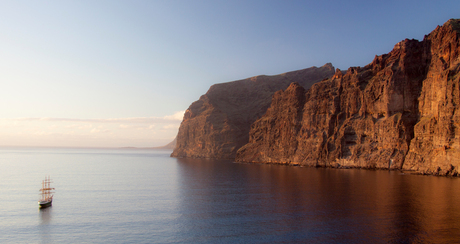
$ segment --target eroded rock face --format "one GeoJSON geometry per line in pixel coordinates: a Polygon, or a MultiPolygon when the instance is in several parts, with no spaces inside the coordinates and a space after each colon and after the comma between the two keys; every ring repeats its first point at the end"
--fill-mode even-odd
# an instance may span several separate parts
{"type": "Polygon", "coordinates": [[[440,175],[458,175],[458,171],[460,164],[460,129],[459,125],[460,121],[459,117],[460,99],[460,64],[459,60],[460,44],[459,40],[460,24],[460,20],[450,20],[441,27],[437,27],[430,35],[425,38],[425,42],[430,46],[429,54],[431,55],[426,78],[423,83],[419,100],[419,108],[420,118],[414,129],[414,137],[411,142],[411,146],[403,168],[418,171],[424,173],[440,175]]]}
{"type": "Polygon", "coordinates": [[[179,129],[176,147],[171,156],[176,157],[217,158],[222,158],[233,159],[238,149],[248,142],[250,125],[265,113],[271,102],[272,95],[277,91],[285,89],[294,81],[306,88],[317,82],[330,77],[334,74],[334,68],[330,63],[318,68],[314,67],[273,76],[258,76],[242,80],[213,85],[208,92],[190,106],[185,113],[183,121],[179,129]]]}
{"type": "Polygon", "coordinates": [[[460,83],[459,36],[460,20],[450,20],[441,27],[437,28],[420,42],[416,40],[405,40],[397,44],[390,53],[380,56],[376,56],[373,62],[363,68],[357,67],[351,68],[344,74],[338,70],[332,78],[315,84],[307,91],[297,84],[292,84],[284,91],[276,93],[266,114],[252,125],[249,142],[238,151],[236,160],[242,162],[263,162],[319,166],[405,169],[430,174],[457,175],[460,160],[459,129],[460,83]]]}

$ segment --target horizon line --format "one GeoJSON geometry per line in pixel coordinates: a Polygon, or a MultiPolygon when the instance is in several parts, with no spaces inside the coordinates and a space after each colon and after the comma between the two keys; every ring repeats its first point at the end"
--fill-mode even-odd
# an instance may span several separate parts
{"type": "Polygon", "coordinates": [[[89,146],[85,147],[79,146],[34,146],[14,145],[0,145],[0,148],[39,148],[60,149],[138,149],[149,150],[147,149],[156,150],[160,150],[158,149],[165,150],[172,150],[170,151],[174,150],[172,149],[165,148],[166,145],[162,146],[152,147],[135,147],[131,146],[115,147],[99,147],[93,146],[95,147],[89,146]]]}

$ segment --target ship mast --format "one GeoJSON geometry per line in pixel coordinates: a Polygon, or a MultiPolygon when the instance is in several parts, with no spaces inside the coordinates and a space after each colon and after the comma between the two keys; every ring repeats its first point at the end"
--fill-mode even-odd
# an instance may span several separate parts
{"type": "Polygon", "coordinates": [[[52,196],[51,194],[54,193],[51,191],[55,189],[56,188],[51,188],[50,184],[51,182],[50,176],[44,178],[46,179],[42,181],[42,188],[39,190],[42,192],[42,196],[40,201],[44,201],[48,200],[53,197],[52,196]]]}

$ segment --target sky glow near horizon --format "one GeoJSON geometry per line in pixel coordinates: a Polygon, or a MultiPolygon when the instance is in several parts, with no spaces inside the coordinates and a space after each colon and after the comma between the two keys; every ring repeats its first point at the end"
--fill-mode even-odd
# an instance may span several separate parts
{"type": "Polygon", "coordinates": [[[422,40],[424,36],[451,18],[459,18],[460,1],[272,1],[223,1],[219,0],[205,1],[191,0],[143,1],[13,1],[0,1],[0,142],[0,146],[151,147],[165,145],[174,139],[185,110],[214,84],[247,78],[258,75],[272,75],[324,64],[330,62],[337,68],[344,69],[353,66],[363,66],[371,62],[375,56],[390,52],[396,43],[406,38],[422,40]]]}

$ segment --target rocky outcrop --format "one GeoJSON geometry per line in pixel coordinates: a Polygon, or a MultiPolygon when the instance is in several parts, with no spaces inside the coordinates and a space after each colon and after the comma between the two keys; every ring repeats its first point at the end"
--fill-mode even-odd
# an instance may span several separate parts
{"type": "Polygon", "coordinates": [[[460,20],[449,20],[442,27],[438,27],[421,41],[407,39],[397,44],[390,53],[380,56],[376,56],[372,63],[362,68],[358,67],[350,68],[345,74],[338,70],[332,78],[319,82],[306,91],[300,84],[292,83],[285,91],[276,92],[267,113],[252,125],[249,137],[249,143],[239,149],[235,160],[242,162],[262,162],[332,167],[386,168],[410,170],[428,174],[457,175],[460,164],[459,126],[460,86],[460,73],[459,44],[460,20]]]}
{"type": "Polygon", "coordinates": [[[420,118],[414,129],[414,137],[403,168],[418,171],[424,173],[442,175],[458,175],[458,171],[460,163],[460,119],[459,115],[460,101],[460,56],[459,58],[460,46],[459,36],[460,30],[460,20],[450,20],[441,27],[437,27],[430,35],[425,38],[426,45],[430,47],[428,54],[430,61],[427,67],[427,74],[422,86],[419,101],[419,108],[420,118]]]}
{"type": "Polygon", "coordinates": [[[242,80],[213,85],[208,92],[190,106],[186,111],[178,133],[176,146],[171,156],[176,157],[215,158],[234,158],[237,150],[248,142],[250,125],[265,113],[271,102],[272,95],[277,91],[285,89],[293,82],[297,82],[306,89],[313,84],[334,75],[334,68],[330,63],[320,67],[314,67],[273,76],[258,76],[242,80]]]}

